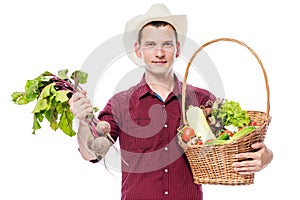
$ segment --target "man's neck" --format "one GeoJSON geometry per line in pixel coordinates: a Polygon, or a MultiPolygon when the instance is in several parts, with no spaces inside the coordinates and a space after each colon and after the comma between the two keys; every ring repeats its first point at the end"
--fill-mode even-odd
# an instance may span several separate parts
{"type": "Polygon", "coordinates": [[[156,93],[164,100],[166,100],[166,99],[170,93],[171,92],[172,92],[175,85],[174,76],[173,72],[167,73],[169,74],[164,74],[160,76],[155,75],[146,72],[145,77],[145,79],[150,88],[156,93]]]}

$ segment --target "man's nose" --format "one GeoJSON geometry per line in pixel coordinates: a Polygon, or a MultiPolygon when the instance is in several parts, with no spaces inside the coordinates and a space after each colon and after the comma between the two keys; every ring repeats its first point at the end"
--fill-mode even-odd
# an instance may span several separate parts
{"type": "Polygon", "coordinates": [[[159,47],[156,49],[156,57],[161,58],[163,58],[165,55],[165,50],[163,48],[159,47]]]}

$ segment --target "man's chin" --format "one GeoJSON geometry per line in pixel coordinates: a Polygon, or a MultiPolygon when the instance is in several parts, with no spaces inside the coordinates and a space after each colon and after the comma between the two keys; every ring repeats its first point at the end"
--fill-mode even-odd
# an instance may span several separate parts
{"type": "Polygon", "coordinates": [[[161,66],[152,66],[145,68],[148,69],[146,70],[154,74],[163,74],[168,73],[170,72],[170,68],[169,67],[161,66]]]}
{"type": "Polygon", "coordinates": [[[170,70],[150,70],[152,71],[148,71],[152,74],[158,76],[164,76],[170,73],[170,70]]]}

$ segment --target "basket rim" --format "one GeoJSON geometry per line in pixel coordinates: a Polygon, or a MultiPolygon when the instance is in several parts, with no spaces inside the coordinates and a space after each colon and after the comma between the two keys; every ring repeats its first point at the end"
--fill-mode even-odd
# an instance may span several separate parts
{"type": "Polygon", "coordinates": [[[227,41],[236,43],[247,48],[252,54],[256,59],[260,66],[263,74],[264,76],[266,90],[267,96],[267,100],[266,105],[267,103],[266,110],[266,119],[270,118],[269,117],[270,107],[270,92],[268,80],[267,76],[266,71],[261,60],[255,51],[243,42],[239,40],[232,38],[217,38],[219,39],[214,39],[207,42],[202,45],[194,52],[189,61],[187,65],[183,80],[182,89],[182,120],[184,124],[184,125],[188,125],[186,117],[186,110],[185,106],[186,94],[186,89],[187,79],[189,71],[189,69],[194,59],[200,51],[204,50],[203,49],[211,44],[222,41],[227,41]]]}

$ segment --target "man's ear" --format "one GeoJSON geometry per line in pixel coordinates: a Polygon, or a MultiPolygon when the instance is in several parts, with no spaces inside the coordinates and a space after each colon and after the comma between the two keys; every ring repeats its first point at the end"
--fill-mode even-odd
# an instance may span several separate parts
{"type": "Polygon", "coordinates": [[[180,42],[177,42],[176,47],[176,58],[178,58],[180,54],[180,42]]]}
{"type": "Polygon", "coordinates": [[[135,51],[135,53],[138,58],[142,58],[141,49],[141,47],[139,43],[137,41],[134,45],[135,51]]]}

